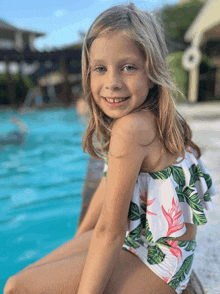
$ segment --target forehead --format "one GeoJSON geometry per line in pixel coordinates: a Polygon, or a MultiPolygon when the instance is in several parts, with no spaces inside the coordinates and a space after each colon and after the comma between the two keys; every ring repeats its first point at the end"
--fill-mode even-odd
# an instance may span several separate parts
{"type": "Polygon", "coordinates": [[[93,42],[90,48],[90,61],[93,62],[103,59],[106,60],[114,60],[129,57],[138,58],[143,60],[144,56],[137,44],[130,38],[126,32],[119,32],[117,33],[113,32],[115,33],[110,33],[97,37],[93,42]]]}

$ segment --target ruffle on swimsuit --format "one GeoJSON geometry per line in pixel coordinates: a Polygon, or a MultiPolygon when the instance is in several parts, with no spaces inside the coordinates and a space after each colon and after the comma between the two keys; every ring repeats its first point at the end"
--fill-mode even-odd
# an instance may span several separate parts
{"type": "MultiPolygon", "coordinates": [[[[141,259],[152,271],[165,281],[179,294],[186,288],[192,271],[193,259],[196,242],[195,240],[187,241],[176,241],[172,239],[182,236],[186,231],[185,223],[189,223],[197,225],[204,225],[207,221],[204,211],[204,209],[209,210],[214,208],[211,197],[218,193],[213,183],[209,172],[201,159],[196,159],[193,149],[189,148],[185,152],[185,159],[180,163],[174,164],[166,168],[159,172],[151,173],[139,172],[130,204],[128,215],[128,220],[126,237],[122,248],[131,252],[141,259]]],[[[108,153],[105,153],[104,175],[107,183],[108,157],[108,153]]],[[[182,160],[179,157],[177,161],[182,160]]]]}
{"type": "MultiPolygon", "coordinates": [[[[204,209],[209,210],[214,208],[211,197],[218,193],[213,183],[209,172],[201,159],[196,159],[193,149],[189,148],[185,152],[185,159],[180,163],[174,164],[159,172],[151,173],[140,172],[137,179],[130,205],[128,216],[128,229],[129,233],[126,242],[133,243],[136,239],[140,239],[142,233],[145,233],[145,240],[148,242],[158,242],[159,238],[170,237],[179,237],[184,234],[186,230],[185,223],[189,223],[197,225],[204,225],[207,221],[204,211],[204,209]]],[[[107,178],[108,160],[107,153],[105,153],[105,159],[104,174],[107,184],[107,178]]],[[[177,161],[182,160],[179,157],[177,161]]]]}

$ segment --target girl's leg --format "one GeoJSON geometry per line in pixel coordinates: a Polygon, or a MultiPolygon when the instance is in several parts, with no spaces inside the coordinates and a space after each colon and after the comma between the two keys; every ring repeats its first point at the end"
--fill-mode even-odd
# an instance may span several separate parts
{"type": "MultiPolygon", "coordinates": [[[[45,264],[33,267],[14,276],[8,280],[5,286],[4,294],[41,294],[77,294],[78,289],[88,252],[82,252],[45,264]]],[[[155,274],[138,258],[133,254],[125,250],[121,249],[116,265],[104,291],[103,294],[157,294],[175,294],[176,292],[165,282],[155,274]]]]}
{"type": "Polygon", "coordinates": [[[88,252],[93,232],[93,229],[89,231],[84,233],[76,237],[65,243],[44,257],[32,264],[23,269],[23,271],[39,265],[45,264],[50,262],[53,261],[70,256],[74,254],[84,252],[88,252]]]}
{"type": "Polygon", "coordinates": [[[10,278],[7,282],[4,289],[4,294],[38,294],[42,293],[49,294],[77,294],[78,289],[81,277],[88,253],[86,251],[81,253],[77,253],[73,255],[41,265],[36,266],[28,269],[30,270],[23,271],[16,275],[10,278]]]}

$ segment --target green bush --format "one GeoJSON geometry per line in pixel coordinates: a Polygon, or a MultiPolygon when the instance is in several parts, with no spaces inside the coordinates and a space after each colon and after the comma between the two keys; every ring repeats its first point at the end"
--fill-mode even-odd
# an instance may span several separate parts
{"type": "Polygon", "coordinates": [[[203,6],[205,4],[201,1],[197,0],[192,0],[190,1],[185,3],[172,4],[168,4],[164,6],[159,10],[156,13],[157,17],[162,21],[166,37],[174,41],[177,41],[183,44],[187,44],[184,39],[184,36],[186,32],[196,17],[203,6]]]}
{"type": "MultiPolygon", "coordinates": [[[[15,93],[15,102],[18,106],[19,105],[23,103],[27,94],[28,90],[34,87],[34,84],[30,78],[26,76],[21,78],[20,79],[19,74],[12,74],[11,77],[11,82],[13,86],[15,93]]],[[[7,83],[7,76],[4,72],[4,74],[0,74],[0,105],[3,104],[10,104],[10,100],[8,96],[7,83]]]]}
{"type": "MultiPolygon", "coordinates": [[[[179,51],[171,53],[167,58],[167,61],[170,67],[170,69],[174,79],[174,81],[177,85],[182,93],[187,97],[188,95],[188,73],[184,68],[182,64],[182,60],[183,54],[185,52],[179,51]]],[[[184,102],[185,100],[183,96],[179,94],[178,97],[179,102],[184,102]]]]}

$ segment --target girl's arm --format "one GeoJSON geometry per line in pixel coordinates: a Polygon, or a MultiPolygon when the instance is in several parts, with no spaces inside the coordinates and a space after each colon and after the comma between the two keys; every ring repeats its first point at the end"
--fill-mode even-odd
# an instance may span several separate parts
{"type": "Polygon", "coordinates": [[[106,178],[104,177],[102,177],[101,181],[96,191],[93,196],[88,209],[85,216],[82,221],[75,235],[75,237],[76,237],[81,234],[95,228],[97,222],[101,213],[102,208],[104,200],[105,195],[106,183],[105,184],[106,178]]]}
{"type": "Polygon", "coordinates": [[[138,143],[143,141],[143,134],[145,134],[146,141],[146,145],[150,143],[155,135],[154,131],[152,135],[152,129],[151,123],[143,125],[141,120],[139,120],[138,114],[123,117],[117,120],[113,126],[109,150],[108,165],[108,173],[105,197],[101,213],[93,233],[85,265],[83,271],[82,276],[77,294],[100,294],[104,293],[107,284],[114,270],[126,236],[127,223],[127,219],[129,208],[136,182],[141,166],[146,155],[146,149],[138,143]]]}
{"type": "Polygon", "coordinates": [[[17,118],[15,117],[11,117],[11,121],[18,126],[20,131],[23,133],[27,133],[28,131],[28,130],[27,126],[23,123],[17,118]]]}

